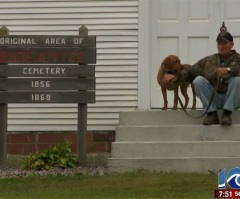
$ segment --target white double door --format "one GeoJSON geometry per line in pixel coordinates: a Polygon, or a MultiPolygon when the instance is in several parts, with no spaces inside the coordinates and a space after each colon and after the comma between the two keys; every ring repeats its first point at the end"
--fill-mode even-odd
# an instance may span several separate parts
{"type": "MultiPolygon", "coordinates": [[[[240,52],[240,0],[151,0],[151,79],[151,108],[160,108],[163,104],[162,94],[159,86],[156,80],[157,72],[161,62],[167,55],[172,54],[178,55],[183,63],[192,64],[196,63],[201,58],[214,53],[217,52],[216,39],[223,21],[224,21],[228,30],[234,37],[234,49],[240,52]]],[[[173,98],[173,92],[168,92],[169,107],[172,108],[173,98]]],[[[197,106],[201,108],[201,103],[198,98],[197,106]]],[[[191,89],[188,89],[189,96],[191,97],[191,89]]],[[[192,101],[190,100],[189,108],[191,105],[192,101]]]]}

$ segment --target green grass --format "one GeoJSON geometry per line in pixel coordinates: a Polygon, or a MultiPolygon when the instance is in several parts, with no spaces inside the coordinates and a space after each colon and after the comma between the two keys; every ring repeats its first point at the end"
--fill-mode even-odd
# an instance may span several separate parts
{"type": "Polygon", "coordinates": [[[39,176],[33,176],[15,179],[0,179],[0,199],[78,199],[91,198],[128,199],[151,199],[155,198],[170,199],[206,199],[214,198],[214,189],[217,189],[217,176],[208,174],[176,174],[154,173],[147,173],[135,172],[137,173],[114,174],[102,176],[77,175],[73,177],[65,176],[58,176],[54,177],[48,176],[43,177],[39,176]]]}

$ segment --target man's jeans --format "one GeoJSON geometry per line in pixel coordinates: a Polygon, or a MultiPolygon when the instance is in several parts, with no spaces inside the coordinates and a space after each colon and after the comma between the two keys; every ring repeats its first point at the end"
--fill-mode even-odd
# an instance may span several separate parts
{"type": "MultiPolygon", "coordinates": [[[[233,77],[229,79],[228,84],[228,91],[225,93],[219,93],[215,92],[214,98],[208,110],[208,112],[217,111],[215,110],[222,109],[233,111],[240,107],[240,77],[233,77]]],[[[202,103],[203,107],[203,111],[205,112],[209,104],[210,99],[213,91],[214,90],[213,86],[209,83],[209,81],[202,76],[199,76],[194,79],[193,84],[197,95],[200,99],[202,103]]]]}

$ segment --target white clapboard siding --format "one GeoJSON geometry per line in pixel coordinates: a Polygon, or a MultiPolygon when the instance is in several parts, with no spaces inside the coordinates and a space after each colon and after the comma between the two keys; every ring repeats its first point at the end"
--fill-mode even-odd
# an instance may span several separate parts
{"type": "MultiPolygon", "coordinates": [[[[89,30],[89,35],[97,35],[97,53],[96,76],[96,104],[88,104],[88,130],[97,130],[101,131],[110,130],[115,130],[115,126],[119,124],[119,111],[128,111],[136,109],[138,104],[137,94],[138,82],[138,0],[39,0],[0,0],[0,27],[4,25],[9,29],[11,35],[77,35],[81,25],[85,25],[89,30]]],[[[77,104],[8,104],[8,131],[68,131],[77,130],[77,104]]]]}

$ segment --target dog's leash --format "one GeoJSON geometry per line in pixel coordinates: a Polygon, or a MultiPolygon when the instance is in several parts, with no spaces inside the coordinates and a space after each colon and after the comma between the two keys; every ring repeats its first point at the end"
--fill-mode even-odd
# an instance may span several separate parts
{"type": "Polygon", "coordinates": [[[215,95],[215,91],[216,93],[218,89],[219,91],[219,87],[220,89],[223,81],[223,80],[220,76],[217,80],[217,89],[215,88],[213,89],[210,100],[209,101],[208,107],[207,108],[204,113],[199,116],[193,116],[188,113],[181,100],[178,94],[177,98],[178,97],[179,104],[180,102],[181,107],[185,113],[187,115],[192,118],[200,118],[207,114],[208,111],[212,103],[213,99],[215,95]]]}
{"type": "Polygon", "coordinates": [[[195,119],[200,118],[207,114],[207,112],[209,109],[213,100],[215,93],[215,89],[214,89],[211,95],[211,97],[207,108],[204,113],[199,116],[193,116],[188,113],[181,100],[179,96],[178,95],[178,100],[180,104],[182,109],[185,113],[187,115],[192,118],[197,118],[195,119]]]}

